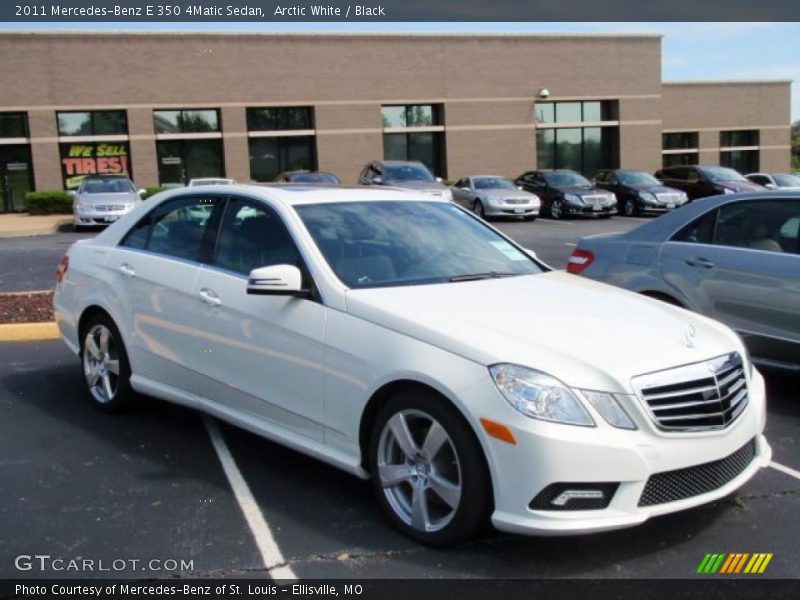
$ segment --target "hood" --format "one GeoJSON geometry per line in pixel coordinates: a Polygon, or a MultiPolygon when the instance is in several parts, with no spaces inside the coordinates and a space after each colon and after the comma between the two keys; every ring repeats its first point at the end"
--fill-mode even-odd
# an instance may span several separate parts
{"type": "Polygon", "coordinates": [[[102,205],[109,204],[113,205],[132,204],[141,200],[140,196],[135,192],[125,192],[121,193],[108,193],[76,194],[76,201],[93,205],[102,205]]]}
{"type": "Polygon", "coordinates": [[[634,185],[629,185],[623,186],[635,191],[647,192],[655,194],[663,193],[678,194],[682,194],[682,191],[668,186],[656,184],[638,184],[634,185]]]}
{"type": "Polygon", "coordinates": [[[726,181],[717,181],[713,182],[713,185],[726,188],[736,192],[756,192],[766,190],[763,186],[747,181],[726,181]]]}
{"type": "Polygon", "coordinates": [[[682,309],[617,288],[561,272],[553,271],[545,274],[447,284],[351,290],[347,292],[347,311],[355,316],[447,350],[484,365],[506,362],[534,368],[547,373],[576,388],[625,393],[630,393],[630,381],[633,376],[712,358],[741,348],[735,335],[723,325],[682,309]],[[691,325],[695,328],[694,347],[687,347],[686,338],[691,325]]]}
{"type": "Polygon", "coordinates": [[[443,191],[448,189],[443,183],[436,181],[418,181],[396,180],[385,180],[386,185],[412,190],[429,191],[443,191]]]}
{"type": "Polygon", "coordinates": [[[613,192],[593,186],[579,185],[572,186],[552,186],[552,188],[564,193],[572,193],[580,196],[587,195],[593,195],[598,193],[603,194],[610,194],[613,192]]]}
{"type": "Polygon", "coordinates": [[[516,189],[484,189],[480,190],[476,190],[477,195],[483,198],[500,200],[505,199],[522,199],[529,200],[537,198],[536,195],[528,192],[516,189]]]}

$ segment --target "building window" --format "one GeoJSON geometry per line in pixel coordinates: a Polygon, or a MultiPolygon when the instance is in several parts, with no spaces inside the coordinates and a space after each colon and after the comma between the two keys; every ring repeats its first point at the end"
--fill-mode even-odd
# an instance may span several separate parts
{"type": "Polygon", "coordinates": [[[613,121],[617,120],[617,103],[613,101],[572,101],[568,102],[548,102],[536,103],[534,107],[535,123],[543,125],[586,123],[597,123],[613,121]]]}
{"type": "Polygon", "coordinates": [[[416,105],[387,105],[382,107],[384,160],[414,160],[422,162],[437,176],[446,176],[443,112],[441,105],[414,104],[416,105]]]}
{"type": "Polygon", "coordinates": [[[157,134],[185,134],[215,132],[220,132],[219,110],[214,109],[208,109],[196,110],[154,110],[154,126],[157,134]]]}
{"type": "Polygon", "coordinates": [[[534,107],[534,116],[537,126],[536,136],[537,156],[537,165],[539,169],[571,169],[589,175],[602,168],[614,168],[618,166],[619,155],[618,144],[619,137],[617,121],[613,120],[616,116],[617,104],[611,101],[570,101],[568,102],[549,102],[537,103],[534,107]],[[591,126],[581,127],[569,126],[584,123],[591,126]]]}
{"type": "Polygon", "coordinates": [[[248,140],[250,161],[250,175],[252,180],[265,182],[274,180],[280,174],[287,171],[305,170],[312,171],[317,169],[315,132],[313,122],[313,111],[311,107],[256,107],[247,109],[248,140]]]}
{"type": "Polygon", "coordinates": [[[699,136],[698,132],[670,132],[662,134],[662,167],[690,165],[698,164],[698,156],[699,136]]]}
{"type": "Polygon", "coordinates": [[[30,144],[26,142],[29,135],[27,113],[0,113],[0,212],[9,212],[24,211],[26,207],[26,194],[33,189],[33,177],[30,144]]]}
{"type": "Polygon", "coordinates": [[[219,112],[217,109],[184,109],[182,110],[155,110],[153,114],[158,162],[159,181],[160,185],[186,185],[191,179],[205,177],[225,177],[225,171],[219,112]]]}
{"type": "Polygon", "coordinates": [[[662,134],[662,150],[683,150],[688,149],[697,150],[698,146],[698,132],[671,132],[662,134]]]}
{"type": "Polygon", "coordinates": [[[247,125],[248,131],[276,131],[309,130],[314,128],[312,120],[312,107],[268,107],[266,108],[247,108],[247,125]]]}
{"type": "Polygon", "coordinates": [[[0,113],[0,138],[29,138],[27,113],[0,113]]]}
{"type": "Polygon", "coordinates": [[[720,165],[731,168],[743,174],[753,173],[759,170],[759,150],[733,150],[729,151],[720,151],[720,165]]]}
{"type": "Polygon", "coordinates": [[[57,112],[58,134],[63,137],[74,136],[93,136],[128,135],[127,115],[125,110],[111,110],[107,111],[83,111],[57,112]]]}
{"type": "Polygon", "coordinates": [[[741,147],[753,147],[759,145],[759,130],[739,130],[735,131],[720,131],[720,148],[741,147]]]}

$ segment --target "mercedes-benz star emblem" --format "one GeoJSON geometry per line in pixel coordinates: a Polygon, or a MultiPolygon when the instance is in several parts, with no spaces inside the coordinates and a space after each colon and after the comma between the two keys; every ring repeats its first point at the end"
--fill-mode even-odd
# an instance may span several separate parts
{"type": "Polygon", "coordinates": [[[695,346],[696,333],[696,328],[690,324],[686,330],[684,338],[685,344],[687,348],[694,348],[695,346]]]}

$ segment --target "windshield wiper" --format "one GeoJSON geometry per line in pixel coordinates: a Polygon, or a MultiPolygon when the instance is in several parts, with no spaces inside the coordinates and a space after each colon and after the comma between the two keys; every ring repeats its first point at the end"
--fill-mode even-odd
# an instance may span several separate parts
{"type": "Polygon", "coordinates": [[[491,271],[493,272],[460,275],[449,278],[449,282],[456,282],[471,281],[487,279],[508,277],[512,277],[517,275],[516,273],[500,272],[491,271]]]}

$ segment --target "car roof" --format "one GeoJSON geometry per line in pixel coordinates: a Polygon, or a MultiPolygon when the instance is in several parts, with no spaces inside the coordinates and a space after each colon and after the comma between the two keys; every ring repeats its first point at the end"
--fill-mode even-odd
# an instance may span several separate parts
{"type": "MultiPolygon", "coordinates": [[[[446,198],[432,196],[426,193],[385,186],[344,186],[333,184],[272,184],[264,185],[242,184],[214,186],[213,194],[245,195],[252,198],[276,201],[287,206],[309,204],[374,201],[416,201],[450,203],[446,198]]],[[[179,188],[162,192],[164,200],[185,195],[196,195],[198,191],[191,191],[187,188],[179,188]]]]}

